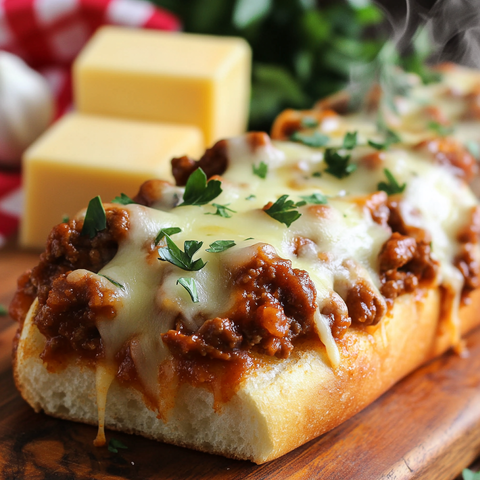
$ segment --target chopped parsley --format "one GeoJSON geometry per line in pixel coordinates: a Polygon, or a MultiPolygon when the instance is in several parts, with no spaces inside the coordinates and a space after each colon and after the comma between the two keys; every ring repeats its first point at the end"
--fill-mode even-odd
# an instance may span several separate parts
{"type": "Polygon", "coordinates": [[[209,245],[210,248],[206,249],[207,252],[214,253],[220,253],[236,245],[234,241],[230,240],[218,240],[209,245]]]}
{"type": "Polygon", "coordinates": [[[212,207],[213,205],[216,209],[216,213],[204,213],[207,215],[217,215],[226,218],[231,218],[232,215],[228,212],[235,213],[236,213],[236,211],[227,207],[230,204],[222,205],[216,203],[212,203],[212,207]]]}
{"type": "Polygon", "coordinates": [[[172,240],[168,234],[165,235],[167,246],[159,248],[158,252],[159,256],[159,260],[166,261],[186,271],[197,271],[203,268],[205,264],[201,258],[194,261],[192,256],[202,247],[203,242],[193,240],[185,241],[184,244],[184,251],[181,250],[172,240]]]}
{"type": "Polygon", "coordinates": [[[176,285],[180,284],[189,294],[191,298],[193,303],[198,303],[199,301],[195,280],[192,278],[186,277],[182,277],[177,280],[176,285]]]}
{"type": "Polygon", "coordinates": [[[315,148],[321,147],[327,145],[329,141],[329,137],[316,131],[309,135],[298,132],[294,132],[290,137],[290,141],[298,142],[310,147],[315,148]]]}
{"type": "Polygon", "coordinates": [[[318,120],[316,118],[308,116],[301,118],[301,127],[304,128],[314,128],[318,126],[319,124],[318,120]]]}
{"type": "Polygon", "coordinates": [[[388,194],[386,195],[392,195],[400,193],[404,191],[406,187],[406,183],[399,185],[397,181],[393,175],[388,169],[384,169],[385,176],[387,177],[388,182],[379,182],[377,188],[384,191],[388,194]]]}
{"type": "Polygon", "coordinates": [[[124,285],[121,284],[117,282],[111,278],[106,275],[101,274],[97,274],[100,276],[105,278],[109,281],[114,285],[117,287],[122,288],[120,289],[125,289],[124,285]]]}
{"type": "Polygon", "coordinates": [[[128,447],[120,441],[116,439],[112,438],[111,438],[108,445],[108,451],[112,452],[113,453],[118,453],[118,449],[128,449],[128,447]]]}
{"type": "Polygon", "coordinates": [[[207,182],[207,176],[201,168],[197,168],[189,177],[186,184],[182,202],[178,207],[190,205],[198,206],[207,204],[217,197],[222,193],[221,182],[217,180],[211,180],[207,182]]]}
{"type": "Polygon", "coordinates": [[[114,203],[124,205],[135,204],[138,202],[133,201],[130,197],[123,193],[121,193],[121,195],[114,198],[111,203],[114,203]]]}
{"type": "Polygon", "coordinates": [[[321,172],[317,172],[319,171],[315,172],[312,174],[312,177],[320,177],[322,176],[321,172]]]}
{"type": "Polygon", "coordinates": [[[256,195],[252,194],[249,195],[249,196],[244,199],[250,201],[256,198],[256,195]]]}
{"type": "Polygon", "coordinates": [[[99,195],[90,200],[86,213],[84,220],[83,226],[80,235],[88,235],[90,239],[93,239],[97,233],[105,229],[106,227],[106,213],[99,195]]]}
{"type": "Polygon", "coordinates": [[[371,140],[368,140],[368,144],[374,148],[378,150],[386,150],[393,144],[401,142],[401,138],[394,132],[391,130],[387,129],[385,135],[385,139],[383,143],[378,143],[371,140]]]}
{"type": "Polygon", "coordinates": [[[450,126],[446,126],[434,121],[432,121],[428,123],[428,128],[434,132],[439,136],[442,137],[446,136],[450,134],[454,131],[454,128],[450,126]]]}
{"type": "Polygon", "coordinates": [[[65,214],[62,217],[62,223],[68,223],[69,221],[69,216],[65,214]]]}
{"type": "Polygon", "coordinates": [[[285,224],[288,227],[302,215],[298,212],[296,208],[305,204],[305,202],[296,203],[291,200],[287,200],[288,195],[283,195],[273,204],[269,208],[264,210],[269,216],[278,221],[285,224]]]}
{"type": "Polygon", "coordinates": [[[344,178],[352,173],[357,169],[357,165],[349,163],[351,155],[340,155],[336,149],[329,148],[325,150],[324,160],[327,165],[326,172],[340,179],[344,178]]]}
{"type": "Polygon", "coordinates": [[[313,204],[326,204],[328,203],[327,198],[326,196],[320,193],[316,192],[308,196],[301,196],[302,199],[308,203],[313,204]]]}
{"type": "Polygon", "coordinates": [[[469,469],[464,469],[462,472],[463,480],[480,480],[480,472],[475,472],[469,469]]]}
{"type": "Polygon", "coordinates": [[[8,313],[7,309],[4,305],[0,304],[0,316],[6,316],[8,313]]]}
{"type": "Polygon", "coordinates": [[[344,137],[343,142],[343,148],[349,150],[350,150],[354,149],[357,144],[357,131],[353,131],[355,132],[347,132],[344,137]]]}
{"type": "Polygon", "coordinates": [[[480,148],[479,143],[476,142],[472,140],[468,140],[465,145],[469,152],[476,160],[480,160],[480,148]]]}
{"type": "Polygon", "coordinates": [[[170,236],[182,232],[181,228],[177,227],[168,227],[160,230],[158,234],[155,239],[155,246],[166,236],[164,235],[168,235],[170,236]]]}
{"type": "Polygon", "coordinates": [[[263,179],[265,179],[267,175],[268,169],[268,165],[264,162],[262,160],[258,166],[252,165],[253,174],[263,179]]]}

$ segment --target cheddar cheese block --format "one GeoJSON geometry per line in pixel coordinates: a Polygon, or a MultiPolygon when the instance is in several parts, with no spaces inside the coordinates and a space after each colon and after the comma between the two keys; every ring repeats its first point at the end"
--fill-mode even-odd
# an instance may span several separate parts
{"type": "Polygon", "coordinates": [[[95,195],[102,195],[107,201],[115,198],[120,190],[132,196],[143,181],[156,177],[171,179],[169,162],[172,156],[184,154],[199,155],[205,147],[202,132],[194,126],[189,126],[116,119],[76,113],[70,113],[62,118],[48,131],[43,134],[26,152],[23,159],[23,178],[25,189],[25,207],[21,225],[20,241],[23,246],[42,249],[50,231],[62,218],[72,216],[95,195]]]}
{"type": "Polygon", "coordinates": [[[77,108],[84,113],[152,121],[169,122],[196,126],[202,130],[207,146],[224,137],[238,135],[244,132],[247,126],[250,91],[250,74],[251,52],[247,43],[241,38],[200,35],[142,30],[117,27],[104,27],[98,30],[74,63],[74,95],[77,108]]]}
{"type": "Polygon", "coordinates": [[[197,161],[184,155],[171,161],[176,185],[159,180],[145,182],[136,197],[103,206],[98,198],[68,222],[53,228],[38,266],[20,278],[18,291],[10,309],[21,324],[15,356],[15,378],[22,395],[35,408],[56,416],[100,425],[96,445],[105,443],[104,426],[213,453],[264,463],[331,429],[366,406],[407,373],[451,346],[462,350],[462,334],[480,322],[475,312],[479,305],[479,204],[455,165],[439,162],[426,149],[411,149],[397,141],[380,153],[348,131],[339,147],[311,148],[294,142],[272,142],[265,133],[253,133],[219,142],[197,161]]]}

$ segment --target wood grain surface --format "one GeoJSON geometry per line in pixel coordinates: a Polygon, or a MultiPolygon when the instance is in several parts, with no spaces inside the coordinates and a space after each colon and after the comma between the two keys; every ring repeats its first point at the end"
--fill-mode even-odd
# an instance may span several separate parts
{"type": "MultiPolygon", "coordinates": [[[[124,478],[147,479],[309,479],[342,480],[411,479],[452,480],[480,454],[480,329],[467,336],[469,355],[466,359],[449,353],[423,367],[399,383],[368,408],[336,429],[275,461],[259,466],[249,463],[196,452],[117,432],[108,435],[123,442],[128,448],[116,454],[92,445],[97,430],[93,427],[59,420],[35,413],[23,400],[15,389],[10,362],[10,343],[16,329],[9,317],[0,317],[0,479],[118,479],[124,478]]],[[[18,275],[37,261],[38,254],[17,251],[12,247],[0,250],[0,304],[8,304],[14,292],[18,275]]]]}

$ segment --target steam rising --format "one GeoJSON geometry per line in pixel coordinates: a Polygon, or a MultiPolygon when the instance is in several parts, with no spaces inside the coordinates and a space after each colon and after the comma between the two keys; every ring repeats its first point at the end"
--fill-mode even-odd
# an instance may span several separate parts
{"type": "Polygon", "coordinates": [[[383,0],[386,15],[393,29],[393,41],[396,45],[399,52],[403,53],[407,51],[419,27],[424,26],[430,34],[434,52],[430,58],[431,63],[449,61],[480,69],[480,0],[438,0],[431,5],[425,5],[425,1],[413,0],[407,0],[406,8],[402,11],[397,2],[389,2],[383,0]],[[396,4],[395,11],[391,9],[392,3],[396,4]]]}

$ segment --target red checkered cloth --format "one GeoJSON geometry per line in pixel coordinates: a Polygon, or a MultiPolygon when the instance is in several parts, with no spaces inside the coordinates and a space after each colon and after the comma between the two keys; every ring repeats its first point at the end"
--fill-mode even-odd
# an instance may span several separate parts
{"type": "MultiPolygon", "coordinates": [[[[54,94],[56,101],[56,119],[71,107],[72,97],[70,69],[71,63],[84,45],[97,28],[106,24],[165,30],[180,30],[180,23],[174,15],[143,0],[0,0],[0,49],[16,54],[45,76],[54,94]]],[[[17,230],[22,210],[22,201],[20,173],[0,171],[0,246],[5,242],[6,238],[17,230]]]]}

